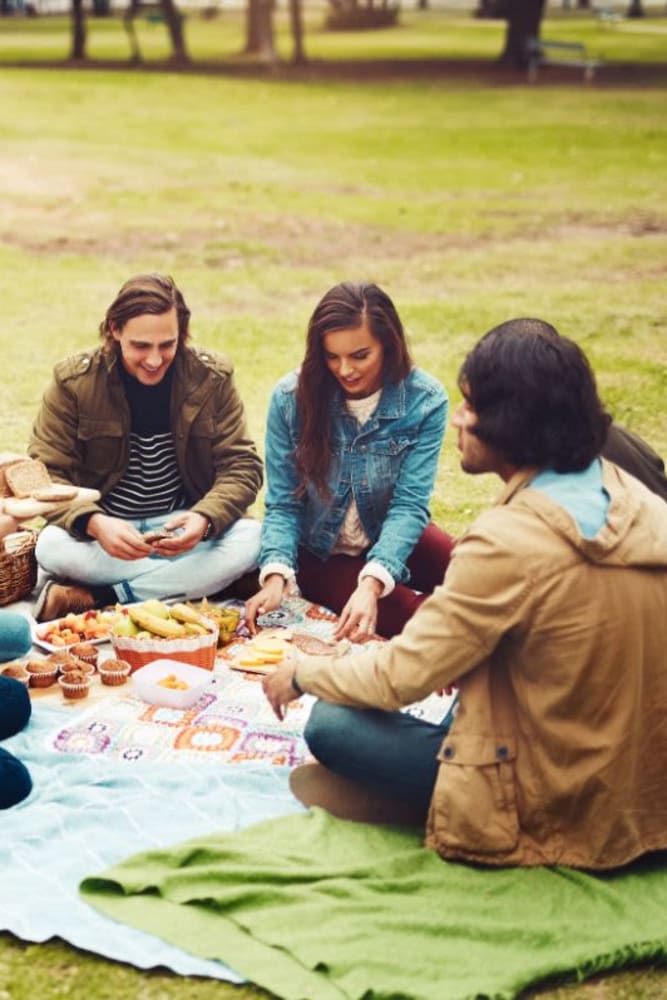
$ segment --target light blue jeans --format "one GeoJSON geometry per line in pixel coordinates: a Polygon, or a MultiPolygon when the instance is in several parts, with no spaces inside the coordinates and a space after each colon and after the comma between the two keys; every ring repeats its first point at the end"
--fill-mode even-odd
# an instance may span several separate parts
{"type": "Polygon", "coordinates": [[[307,722],[304,735],[309,748],[318,761],[335,773],[401,800],[410,802],[422,808],[426,817],[439,766],[436,756],[453,720],[453,711],[437,725],[398,711],[390,712],[374,709],[358,709],[317,700],[307,722]]]}
{"type": "MultiPolygon", "coordinates": [[[[110,586],[115,592],[120,603],[130,603],[151,598],[168,599],[194,599],[222,590],[245,573],[256,568],[260,544],[261,522],[248,518],[240,518],[221,536],[200,543],[193,549],[181,555],[170,558],[154,555],[131,561],[113,558],[95,540],[79,540],[60,527],[48,525],[38,534],[36,557],[39,564],[49,575],[90,586],[110,586]]],[[[173,515],[169,515],[129,521],[142,533],[163,526],[173,515]]]]}

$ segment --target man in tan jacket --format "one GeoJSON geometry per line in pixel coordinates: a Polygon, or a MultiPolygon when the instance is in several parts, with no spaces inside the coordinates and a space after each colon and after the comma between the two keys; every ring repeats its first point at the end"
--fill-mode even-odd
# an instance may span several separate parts
{"type": "Polygon", "coordinates": [[[488,333],[465,358],[458,380],[464,398],[454,418],[463,469],[472,474],[495,472],[505,485],[494,507],[479,517],[457,544],[444,581],[397,638],[375,650],[348,657],[301,657],[265,679],[265,693],[280,718],[288,702],[304,691],[318,696],[305,735],[313,754],[329,769],[369,789],[408,803],[426,820],[426,844],[444,856],[496,865],[558,864],[593,869],[612,868],[667,845],[667,505],[634,478],[600,456],[610,420],[599,401],[591,369],[579,347],[539,319],[506,322],[488,333]],[[396,710],[454,682],[460,687],[455,719],[434,726],[396,710]]]}

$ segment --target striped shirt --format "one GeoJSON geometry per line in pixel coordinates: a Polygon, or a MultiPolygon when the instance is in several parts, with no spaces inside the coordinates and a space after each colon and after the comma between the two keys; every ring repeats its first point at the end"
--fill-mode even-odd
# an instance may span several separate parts
{"type": "Polygon", "coordinates": [[[121,364],[121,376],[131,414],[131,429],[129,443],[129,464],[122,478],[104,498],[101,506],[111,515],[129,519],[139,519],[162,514],[187,506],[184,487],[178,466],[169,418],[173,368],[169,368],[161,382],[155,386],[146,386],[127,373],[121,364]]]}
{"type": "Polygon", "coordinates": [[[136,519],[168,513],[185,505],[183,485],[177,463],[171,431],[144,437],[134,432],[130,434],[130,454],[128,467],[122,479],[104,498],[103,506],[108,514],[128,519],[136,519]]]}

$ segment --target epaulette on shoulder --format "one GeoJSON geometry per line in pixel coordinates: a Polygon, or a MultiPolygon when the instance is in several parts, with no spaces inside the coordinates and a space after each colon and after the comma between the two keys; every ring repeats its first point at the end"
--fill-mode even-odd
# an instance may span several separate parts
{"type": "Polygon", "coordinates": [[[56,376],[61,380],[66,381],[70,379],[82,376],[90,371],[93,364],[95,351],[85,351],[70,356],[58,363],[55,367],[56,376]]]}
{"type": "Polygon", "coordinates": [[[216,352],[201,348],[196,348],[190,347],[189,349],[199,362],[221,375],[228,376],[232,374],[234,370],[233,362],[229,356],[216,352]]]}

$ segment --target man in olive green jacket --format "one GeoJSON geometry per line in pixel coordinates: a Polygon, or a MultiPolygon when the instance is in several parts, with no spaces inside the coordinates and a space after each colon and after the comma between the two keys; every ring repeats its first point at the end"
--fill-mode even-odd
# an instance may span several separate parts
{"type": "Polygon", "coordinates": [[[100,500],[76,502],[55,516],[39,536],[36,553],[39,564],[55,579],[47,583],[34,612],[39,621],[114,601],[127,602],[154,597],[195,597],[221,590],[257,564],[260,523],[243,515],[256,497],[262,481],[261,459],[247,433],[243,406],[234,385],[231,361],[189,346],[189,309],[172,279],[157,275],[139,275],[124,284],[101,325],[103,344],[98,349],[69,358],[57,366],[34,424],[28,452],[45,463],[53,480],[99,491],[100,500]]]}
{"type": "Polygon", "coordinates": [[[370,789],[410,802],[426,821],[426,845],[446,857],[497,865],[557,864],[594,869],[614,868],[646,852],[667,848],[667,505],[634,478],[599,456],[610,420],[598,398],[592,373],[579,347],[539,320],[513,320],[489,332],[465,359],[459,381],[464,400],[454,418],[463,469],[471,474],[495,472],[506,484],[494,507],[479,517],[458,543],[444,581],[397,637],[375,650],[344,658],[301,657],[265,679],[265,691],[278,716],[301,690],[318,696],[305,733],[313,754],[331,770],[370,789]],[[455,720],[434,726],[395,710],[454,682],[460,687],[455,720]]]}

